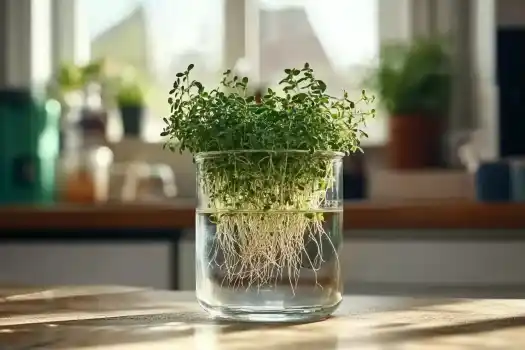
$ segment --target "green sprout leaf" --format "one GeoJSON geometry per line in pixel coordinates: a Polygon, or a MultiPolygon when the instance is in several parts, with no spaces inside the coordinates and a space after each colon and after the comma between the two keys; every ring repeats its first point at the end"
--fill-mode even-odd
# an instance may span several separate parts
{"type": "Polygon", "coordinates": [[[175,142],[175,148],[183,148],[194,154],[212,151],[247,150],[259,149],[276,150],[334,151],[348,153],[357,151],[361,140],[359,132],[364,125],[367,116],[374,116],[375,110],[364,107],[374,99],[364,91],[355,101],[348,100],[348,94],[345,90],[340,98],[331,96],[327,91],[327,86],[322,80],[318,80],[309,64],[305,63],[303,69],[289,68],[284,70],[285,75],[279,84],[279,88],[284,94],[269,89],[261,94],[264,98],[257,100],[247,89],[248,77],[231,76],[231,70],[225,71],[220,86],[210,90],[206,89],[202,83],[189,78],[189,72],[195,67],[191,63],[185,72],[177,73],[173,88],[169,90],[171,115],[167,117],[169,130],[170,142],[175,142]]]}

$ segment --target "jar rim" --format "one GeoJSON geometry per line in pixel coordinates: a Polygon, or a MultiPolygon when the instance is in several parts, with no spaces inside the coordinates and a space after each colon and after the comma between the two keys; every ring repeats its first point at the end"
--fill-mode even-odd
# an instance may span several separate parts
{"type": "Polygon", "coordinates": [[[215,157],[216,156],[227,154],[257,153],[264,153],[283,154],[287,153],[294,154],[310,154],[313,156],[321,156],[334,158],[339,159],[346,155],[342,152],[336,151],[321,150],[317,151],[301,150],[290,149],[278,150],[261,150],[249,149],[247,150],[231,150],[217,151],[199,152],[194,155],[195,160],[197,161],[215,157]]]}

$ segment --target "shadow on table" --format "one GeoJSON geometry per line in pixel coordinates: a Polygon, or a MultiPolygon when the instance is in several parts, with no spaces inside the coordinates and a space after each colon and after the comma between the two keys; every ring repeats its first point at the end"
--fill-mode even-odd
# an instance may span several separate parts
{"type": "MultiPolygon", "coordinates": [[[[152,342],[173,342],[176,346],[178,341],[184,338],[190,339],[196,337],[203,341],[212,341],[217,337],[234,333],[239,334],[245,331],[273,330],[284,329],[295,324],[236,323],[212,320],[204,312],[179,312],[174,314],[145,315],[74,321],[8,326],[0,328],[0,348],[8,348],[12,350],[25,349],[68,349],[74,346],[93,346],[97,347],[120,345],[128,345],[152,342]]],[[[325,348],[329,350],[336,347],[325,348]]],[[[243,349],[247,347],[239,347],[243,349]]]]}
{"type": "Polygon", "coordinates": [[[479,321],[461,324],[424,328],[420,329],[400,330],[389,332],[379,337],[383,340],[390,341],[421,339],[445,336],[466,335],[472,335],[489,332],[525,326],[525,316],[521,316],[519,317],[513,317],[479,321]]]}
{"type": "Polygon", "coordinates": [[[38,324],[14,326],[8,332],[5,327],[0,334],[0,347],[13,350],[24,349],[65,349],[74,346],[93,347],[137,345],[151,343],[193,346],[198,342],[226,345],[232,349],[244,349],[257,348],[271,342],[273,349],[321,349],[328,350],[360,344],[390,346],[396,344],[424,342],[450,336],[467,335],[477,335],[495,331],[525,326],[525,316],[477,321],[461,324],[411,329],[401,322],[385,327],[374,327],[366,329],[366,336],[358,329],[341,334],[342,329],[327,331],[324,327],[330,327],[329,321],[320,328],[291,328],[294,324],[268,324],[219,322],[211,320],[201,313],[187,313],[189,314],[139,316],[83,321],[72,321],[50,324],[38,324]],[[257,334],[258,330],[268,332],[261,336],[257,334]]]}
{"type": "MultiPolygon", "coordinates": [[[[49,301],[50,305],[40,302],[23,302],[6,303],[3,307],[13,312],[24,310],[26,315],[35,315],[58,310],[72,314],[88,310],[92,312],[103,313],[131,305],[138,310],[152,310],[151,314],[130,316],[110,317],[99,319],[80,320],[26,324],[0,327],[0,349],[64,349],[79,346],[85,347],[126,346],[163,342],[169,344],[177,345],[181,342],[190,347],[197,342],[204,342],[208,344],[227,343],[230,349],[266,348],[291,350],[297,348],[302,350],[315,349],[331,350],[336,348],[346,341],[373,342],[377,340],[389,343],[412,337],[432,336],[433,328],[414,330],[406,329],[402,323],[398,323],[390,328],[380,329],[367,328],[365,338],[362,332],[347,329],[346,322],[360,319],[359,315],[400,310],[420,309],[426,307],[447,304],[455,304],[453,300],[398,298],[379,298],[364,296],[348,296],[332,321],[298,327],[294,324],[270,324],[222,322],[210,319],[205,312],[199,310],[194,304],[185,311],[182,306],[178,308],[162,293],[148,293],[145,298],[141,293],[131,293],[93,297],[89,296],[56,299],[49,301]],[[180,310],[174,313],[153,313],[156,308],[180,310]]],[[[439,328],[437,332],[445,332],[446,328],[439,328]]]]}

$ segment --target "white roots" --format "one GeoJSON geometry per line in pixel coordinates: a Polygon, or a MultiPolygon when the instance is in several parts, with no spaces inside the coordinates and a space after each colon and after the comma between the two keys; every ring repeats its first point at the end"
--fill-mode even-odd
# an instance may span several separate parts
{"type": "MultiPolygon", "coordinates": [[[[304,280],[299,280],[301,269],[307,269],[315,273],[315,283],[318,284],[318,273],[327,257],[337,259],[337,252],[330,235],[323,226],[326,220],[331,224],[331,219],[326,216],[339,215],[330,211],[338,209],[338,202],[335,198],[334,186],[335,180],[333,162],[331,158],[312,158],[307,154],[274,158],[271,154],[259,159],[251,154],[245,155],[239,154],[232,158],[211,160],[200,164],[199,173],[199,186],[203,200],[207,203],[206,213],[214,216],[215,234],[213,238],[214,243],[210,252],[210,264],[217,265],[221,275],[222,283],[232,287],[257,288],[274,285],[283,281],[289,282],[293,290],[304,280]]],[[[339,261],[335,260],[336,268],[339,269],[339,261]]]]}
{"type": "Polygon", "coordinates": [[[314,271],[317,285],[317,273],[325,259],[324,249],[330,249],[328,256],[334,256],[337,260],[337,250],[323,227],[323,217],[319,214],[311,214],[312,218],[303,212],[235,212],[222,215],[216,225],[215,242],[210,263],[217,264],[223,275],[223,282],[230,286],[247,288],[254,287],[259,288],[266,285],[273,285],[287,277],[293,291],[297,287],[301,267],[306,267],[314,271]]]}

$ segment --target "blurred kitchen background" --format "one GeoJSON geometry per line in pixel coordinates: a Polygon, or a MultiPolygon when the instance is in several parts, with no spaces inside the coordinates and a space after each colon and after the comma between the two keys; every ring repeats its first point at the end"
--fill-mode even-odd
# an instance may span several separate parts
{"type": "MultiPolygon", "coordinates": [[[[35,157],[42,179],[41,193],[34,194],[34,201],[71,202],[88,202],[164,201],[174,199],[193,199],[195,195],[193,164],[189,155],[174,155],[161,149],[162,117],[169,115],[167,96],[175,74],[192,63],[196,65],[195,78],[209,85],[216,85],[224,69],[231,68],[250,77],[253,89],[275,86],[285,67],[301,66],[308,61],[335,96],[345,87],[357,99],[369,76],[377,67],[382,48],[393,42],[404,42],[410,46],[413,39],[445,37],[449,40],[452,84],[450,109],[438,117],[439,121],[403,131],[401,119],[380,108],[376,119],[370,121],[367,128],[369,138],[362,141],[367,155],[348,158],[346,162],[347,199],[474,198],[475,189],[466,167],[476,168],[478,163],[521,154],[525,146],[515,145],[522,138],[516,127],[524,122],[515,110],[518,97],[502,93],[513,88],[514,81],[498,87],[496,79],[498,73],[513,77],[521,84],[523,80],[512,64],[520,65],[518,45],[502,45],[507,60],[501,70],[497,58],[497,38],[523,40],[518,30],[503,35],[508,27],[515,28],[525,21],[521,1],[349,0],[198,0],[193,1],[143,0],[67,0],[13,1],[3,0],[1,12],[5,18],[0,44],[3,48],[1,77],[7,101],[14,92],[22,99],[29,93],[45,115],[30,137],[28,121],[3,117],[3,140],[16,139],[0,151],[8,169],[4,176],[17,178],[35,157]],[[20,146],[32,148],[29,154],[11,161],[20,146]],[[395,159],[400,154],[417,159],[395,159]],[[424,138],[432,138],[431,146],[424,138]]],[[[7,178],[2,185],[2,203],[26,202],[23,188],[12,187],[7,178]]],[[[7,115],[28,104],[22,102],[17,105],[3,106],[7,115]]]]}
{"type": "MultiPolygon", "coordinates": [[[[399,203],[409,200],[446,203],[483,201],[514,202],[525,201],[525,154],[523,105],[525,101],[525,1],[515,0],[35,0],[0,0],[0,205],[0,216],[7,217],[16,207],[27,211],[27,220],[38,220],[27,207],[66,216],[74,210],[102,210],[106,207],[128,205],[154,208],[169,205],[193,208],[195,201],[195,175],[191,156],[162,150],[162,117],[169,114],[167,95],[176,73],[195,63],[194,77],[206,85],[215,84],[228,67],[250,78],[253,90],[275,86],[284,69],[309,63],[335,96],[345,88],[358,99],[369,75],[379,71],[382,53],[392,41],[410,47],[420,38],[429,42],[444,36],[450,47],[450,107],[442,116],[419,116],[412,122],[377,105],[379,115],[366,126],[369,137],[362,142],[365,153],[345,159],[345,199],[353,203],[399,203]]],[[[0,227],[5,243],[0,246],[0,282],[29,283],[117,283],[192,290],[192,231],[154,227],[119,230],[101,226],[100,230],[56,224],[60,217],[40,215],[42,230],[0,227]]],[[[347,278],[348,287],[366,290],[398,288],[479,288],[490,291],[498,282],[503,290],[520,290],[525,284],[519,265],[525,248],[511,239],[494,246],[488,238],[477,239],[482,229],[475,228],[454,236],[452,228],[441,236],[429,227],[430,235],[421,242],[415,225],[399,231],[406,241],[391,241],[392,232],[376,230],[368,241],[364,232],[343,258],[356,269],[347,278]],[[488,259],[496,263],[489,268],[484,265],[488,259]]],[[[183,215],[164,210],[161,215],[183,215]]]]}

